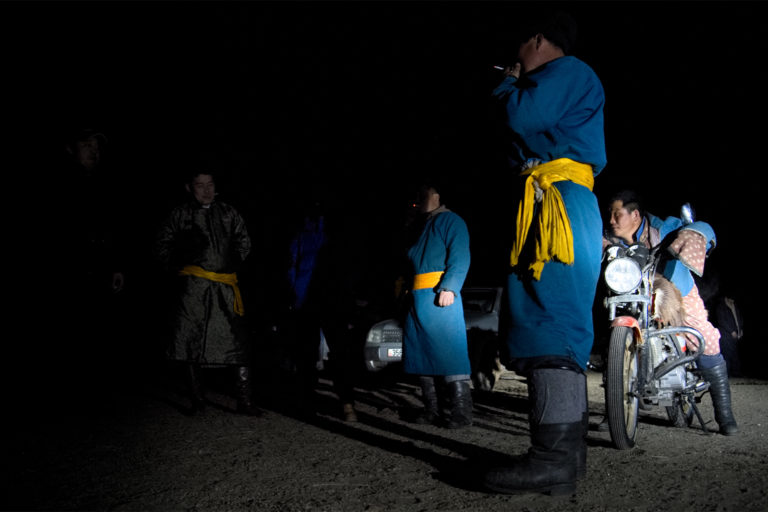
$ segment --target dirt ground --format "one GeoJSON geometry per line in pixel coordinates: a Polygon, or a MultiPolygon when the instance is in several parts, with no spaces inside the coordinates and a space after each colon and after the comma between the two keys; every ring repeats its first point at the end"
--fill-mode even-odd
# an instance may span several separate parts
{"type": "MultiPolygon", "coordinates": [[[[591,431],[589,435],[588,474],[572,497],[555,497],[541,495],[504,496],[485,492],[475,484],[483,469],[527,449],[528,439],[524,381],[512,372],[505,373],[492,393],[475,392],[475,423],[462,431],[415,425],[400,419],[417,404],[415,385],[396,373],[365,380],[357,390],[359,422],[347,424],[338,418],[339,407],[328,380],[323,377],[318,393],[320,412],[313,418],[298,417],[261,395],[262,417],[233,415],[234,400],[211,381],[208,396],[212,404],[201,414],[190,416],[184,413],[185,402],[172,375],[148,370],[123,386],[104,386],[89,395],[60,394],[46,410],[31,404],[4,418],[2,510],[114,510],[121,511],[180,510],[337,511],[448,511],[461,510],[576,511],[627,510],[768,511],[768,380],[744,378],[731,380],[734,409],[741,431],[737,436],[706,435],[700,428],[672,428],[658,410],[643,413],[637,447],[623,452],[612,447],[609,434],[596,430],[604,412],[600,373],[589,372],[591,431]]],[[[707,422],[713,419],[710,398],[706,395],[699,406],[707,422]]]]}

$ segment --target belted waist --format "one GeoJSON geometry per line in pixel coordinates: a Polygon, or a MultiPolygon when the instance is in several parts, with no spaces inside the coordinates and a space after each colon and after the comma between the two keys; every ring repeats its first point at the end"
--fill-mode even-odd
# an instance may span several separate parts
{"type": "Polygon", "coordinates": [[[188,265],[179,270],[179,275],[189,275],[206,279],[212,281],[230,285],[233,289],[235,298],[234,303],[234,312],[241,317],[244,313],[244,308],[240,290],[237,284],[238,282],[236,273],[219,273],[208,271],[197,265],[188,265]]]}
{"type": "Polygon", "coordinates": [[[439,283],[445,271],[437,271],[431,272],[418,274],[414,275],[413,290],[432,288],[436,287],[439,283]]]}
{"type": "Polygon", "coordinates": [[[571,226],[563,200],[554,183],[562,181],[569,181],[586,187],[591,191],[594,185],[593,168],[588,164],[580,163],[567,158],[560,158],[528,169],[520,174],[526,177],[524,196],[518,207],[516,226],[516,236],[511,253],[510,262],[513,267],[519,265],[522,250],[535,217],[534,212],[537,199],[536,187],[541,190],[541,207],[536,216],[537,228],[535,232],[535,252],[528,268],[533,271],[534,280],[540,279],[544,264],[554,259],[566,264],[572,264],[574,260],[573,235],[571,226]]]}

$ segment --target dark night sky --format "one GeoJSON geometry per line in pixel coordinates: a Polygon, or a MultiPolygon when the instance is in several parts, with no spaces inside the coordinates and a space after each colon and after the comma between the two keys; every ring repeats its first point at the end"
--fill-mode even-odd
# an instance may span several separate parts
{"type": "MultiPolygon", "coordinates": [[[[150,217],[167,206],[179,168],[202,154],[227,173],[223,195],[265,226],[281,218],[303,188],[329,193],[328,201],[360,211],[387,211],[407,199],[407,179],[430,169],[451,177],[456,193],[450,205],[464,216],[482,244],[503,224],[497,220],[506,211],[505,180],[488,137],[488,95],[501,77],[490,66],[509,62],[513,55],[504,44],[516,17],[532,4],[524,2],[357,1],[331,2],[38,2],[0,3],[14,63],[22,90],[23,122],[40,135],[32,154],[51,155],[64,128],[84,124],[101,127],[112,138],[111,157],[127,177],[143,176],[137,191],[150,217]]],[[[609,164],[596,181],[598,198],[625,185],[654,193],[649,202],[660,215],[674,214],[682,201],[691,200],[702,218],[716,226],[726,260],[737,258],[734,246],[748,228],[739,226],[758,211],[744,199],[745,180],[761,153],[767,74],[765,62],[768,26],[759,2],[573,2],[563,4],[579,21],[582,37],[575,53],[597,70],[606,90],[606,132],[609,164]]]]}

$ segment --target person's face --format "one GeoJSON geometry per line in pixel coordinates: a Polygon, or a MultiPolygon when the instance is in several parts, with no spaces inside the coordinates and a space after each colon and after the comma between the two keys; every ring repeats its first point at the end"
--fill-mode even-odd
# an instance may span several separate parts
{"type": "Polygon", "coordinates": [[[439,207],[439,196],[435,190],[430,188],[431,189],[423,189],[419,192],[418,201],[418,210],[422,213],[427,213],[439,207]]]}
{"type": "Polygon", "coordinates": [[[537,36],[533,36],[526,41],[520,44],[518,51],[518,61],[520,62],[523,73],[529,71],[535,67],[534,62],[535,62],[537,46],[537,36]]]}
{"type": "Polygon", "coordinates": [[[77,142],[75,148],[75,155],[77,159],[84,168],[90,171],[94,169],[98,166],[100,159],[100,147],[98,139],[91,137],[77,142]]]}
{"type": "Polygon", "coordinates": [[[191,184],[187,185],[187,189],[191,192],[196,200],[202,205],[209,205],[214,201],[216,193],[215,192],[215,185],[213,177],[207,174],[200,174],[194,178],[191,184]]]}
{"type": "Polygon", "coordinates": [[[629,212],[625,209],[622,201],[618,200],[612,203],[610,210],[610,226],[614,236],[620,237],[628,242],[633,241],[634,235],[641,223],[640,215],[638,210],[634,210],[629,212]]]}

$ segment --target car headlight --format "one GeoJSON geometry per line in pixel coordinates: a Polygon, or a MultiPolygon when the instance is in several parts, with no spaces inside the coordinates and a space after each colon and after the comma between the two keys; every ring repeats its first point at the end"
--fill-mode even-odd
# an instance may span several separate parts
{"type": "Polygon", "coordinates": [[[368,333],[366,342],[369,344],[381,344],[383,336],[383,329],[379,327],[375,326],[370,329],[368,333]]]}
{"type": "Polygon", "coordinates": [[[629,293],[635,290],[642,282],[642,271],[639,264],[631,258],[617,258],[607,264],[604,274],[605,283],[614,293],[621,294],[629,293]]]}

